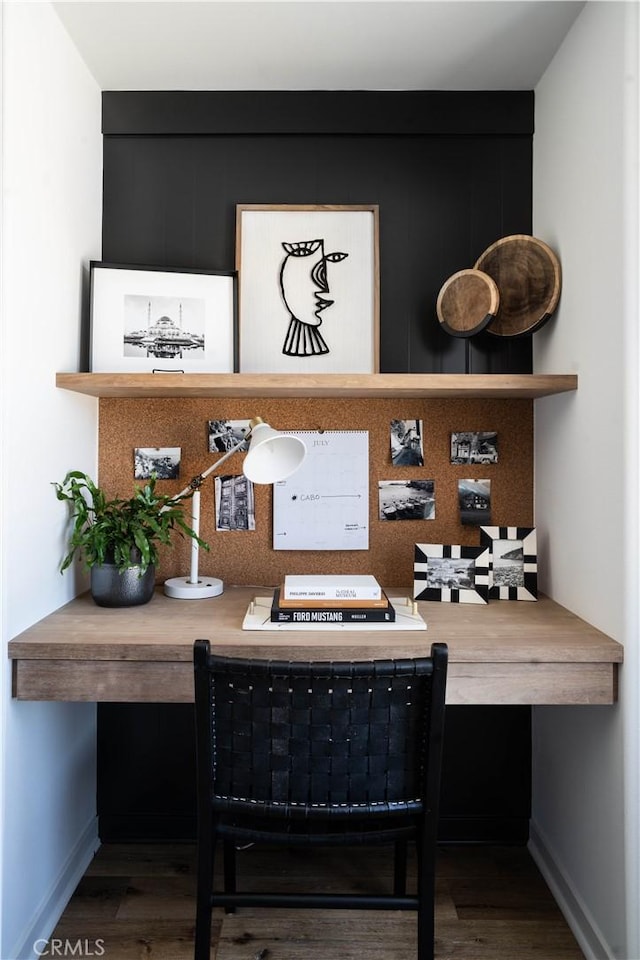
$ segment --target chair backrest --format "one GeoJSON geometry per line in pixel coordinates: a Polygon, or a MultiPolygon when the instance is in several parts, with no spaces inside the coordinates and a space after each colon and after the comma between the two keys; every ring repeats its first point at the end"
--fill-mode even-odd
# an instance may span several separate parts
{"type": "Polygon", "coordinates": [[[356,813],[360,816],[437,810],[444,718],[444,706],[448,652],[445,644],[433,644],[429,658],[362,662],[286,662],[228,658],[211,655],[209,641],[195,641],[194,656],[199,778],[207,777],[208,800],[219,810],[244,808],[258,814],[337,816],[356,813]]]}

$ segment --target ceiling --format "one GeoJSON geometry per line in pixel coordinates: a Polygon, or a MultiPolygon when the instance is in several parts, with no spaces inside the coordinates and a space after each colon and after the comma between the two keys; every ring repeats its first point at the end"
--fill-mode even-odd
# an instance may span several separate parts
{"type": "Polygon", "coordinates": [[[101,90],[459,90],[534,89],[584,4],[575,0],[409,0],[287,0],[278,3],[271,0],[163,0],[108,0],[104,2],[89,0],[54,2],[55,9],[101,90]]]}

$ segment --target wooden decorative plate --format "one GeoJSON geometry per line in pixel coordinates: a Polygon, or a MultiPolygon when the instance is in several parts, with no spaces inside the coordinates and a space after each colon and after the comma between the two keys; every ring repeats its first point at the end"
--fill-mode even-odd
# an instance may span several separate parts
{"type": "Polygon", "coordinates": [[[500,293],[500,305],[496,316],[487,327],[487,332],[496,336],[515,337],[531,334],[542,327],[552,315],[558,303],[561,287],[561,270],[558,258],[546,243],[530,235],[513,235],[502,238],[487,248],[475,263],[475,268],[488,274],[496,283],[500,293]]]}
{"type": "Polygon", "coordinates": [[[494,320],[498,310],[500,299],[498,287],[491,277],[477,269],[465,269],[454,274],[443,284],[437,299],[436,310],[441,326],[448,334],[458,337],[469,337],[479,332],[494,320]]]}

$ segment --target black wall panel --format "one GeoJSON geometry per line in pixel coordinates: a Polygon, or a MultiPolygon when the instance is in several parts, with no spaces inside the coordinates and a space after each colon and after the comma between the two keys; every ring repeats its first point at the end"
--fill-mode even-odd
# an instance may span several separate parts
{"type": "Polygon", "coordinates": [[[237,133],[240,118],[224,107],[238,98],[232,94],[104,94],[105,114],[103,259],[129,263],[223,269],[234,268],[235,208],[238,203],[378,203],[380,212],[381,368],[382,372],[531,372],[531,339],[506,340],[485,334],[467,343],[441,333],[435,310],[438,289],[453,272],[471,266],[489,244],[510,233],[531,233],[531,94],[525,94],[455,94],[315,94],[321,105],[305,116],[304,132],[291,132],[303,101],[283,94],[241,95],[248,130],[237,133]],[[359,133],[315,133],[313,127],[344,128],[348,123],[375,131],[359,133]],[[133,119],[126,122],[127,105],[147,133],[135,134],[133,119]],[[262,115],[251,109],[255,97],[264,106],[262,115]],[[367,104],[362,116],[356,109],[360,97],[367,104]],[[204,106],[213,97],[214,108],[208,114],[204,106]],[[144,122],[144,102],[149,102],[149,117],[144,122]],[[288,132],[264,133],[269,126],[288,132]],[[481,132],[483,115],[490,133],[481,132]],[[162,103],[167,108],[163,133],[162,103]]]}
{"type": "MultiPolygon", "coordinates": [[[[105,145],[103,260],[178,267],[232,269],[235,264],[235,208],[237,203],[378,203],[380,216],[381,372],[465,372],[466,344],[441,332],[434,307],[441,284],[455,271],[471,266],[489,244],[507,233],[530,233],[530,177],[530,141],[524,138],[452,138],[368,136],[190,137],[149,137],[106,138],[105,145]],[[511,179],[525,181],[521,197],[511,179]]],[[[530,372],[531,366],[530,339],[511,341],[485,335],[470,342],[471,372],[530,372]]]]}
{"type": "MultiPolygon", "coordinates": [[[[103,260],[132,264],[217,269],[234,268],[235,208],[237,203],[378,203],[380,214],[381,372],[531,372],[531,339],[506,340],[484,333],[470,341],[447,337],[440,329],[434,309],[439,288],[452,273],[471,266],[488,245],[506,234],[531,232],[533,101],[531,92],[447,93],[419,92],[401,93],[347,92],[232,93],[208,92],[104,93],[103,98],[104,168],[103,260]]],[[[192,713],[187,705],[99,705],[99,809],[101,837],[106,840],[193,836],[194,817],[192,713]]],[[[528,708],[456,708],[449,709],[442,829],[444,839],[524,841],[527,837],[530,799],[530,712],[528,708]]]]}
{"type": "Polygon", "coordinates": [[[484,91],[462,92],[428,91],[263,91],[148,91],[104,92],[102,130],[105,135],[161,135],[166,136],[256,134],[267,135],[296,134],[386,134],[394,136],[427,134],[433,136],[533,136],[533,91],[484,91]]]}

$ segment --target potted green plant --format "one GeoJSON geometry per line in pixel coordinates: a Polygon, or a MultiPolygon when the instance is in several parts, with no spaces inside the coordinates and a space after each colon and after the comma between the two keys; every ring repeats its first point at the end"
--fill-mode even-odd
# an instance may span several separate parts
{"type": "Polygon", "coordinates": [[[92,596],[97,604],[103,606],[131,606],[148,602],[153,594],[155,582],[155,568],[159,561],[159,546],[170,544],[172,534],[177,531],[194,539],[205,549],[210,549],[190,527],[185,518],[182,502],[191,498],[191,493],[176,497],[157,492],[155,475],[143,486],[136,486],[134,494],[130,499],[116,498],[108,499],[103,490],[81,471],[69,471],[62,483],[53,483],[58,500],[69,502],[73,526],[68,544],[69,549],[61,564],[61,572],[65,572],[77,554],[90,570],[92,596]]]}

